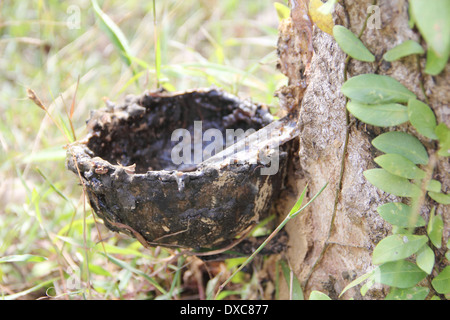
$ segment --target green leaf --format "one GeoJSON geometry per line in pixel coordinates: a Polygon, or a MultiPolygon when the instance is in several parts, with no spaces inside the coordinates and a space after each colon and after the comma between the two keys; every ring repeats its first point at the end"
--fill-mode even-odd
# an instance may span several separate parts
{"type": "Polygon", "coordinates": [[[435,212],[435,208],[434,206],[432,210],[431,210],[429,219],[427,227],[427,233],[431,241],[436,248],[441,248],[442,244],[443,226],[443,221],[442,216],[438,214],[436,216],[435,212]]]}
{"type": "Polygon", "coordinates": [[[0,263],[13,262],[41,262],[47,260],[47,258],[40,256],[29,254],[24,254],[20,255],[11,255],[0,258],[0,263]]]}
{"type": "Polygon", "coordinates": [[[439,181],[432,179],[428,181],[426,188],[427,191],[430,191],[436,193],[440,193],[442,185],[441,184],[439,181]]]}
{"type": "Polygon", "coordinates": [[[301,194],[299,198],[293,207],[290,211],[289,216],[295,215],[300,209],[302,205],[303,201],[305,195],[307,190],[307,186],[306,186],[301,194]]]}
{"type": "Polygon", "coordinates": [[[385,298],[385,300],[424,300],[427,296],[429,292],[429,288],[423,287],[419,287],[415,287],[402,289],[398,288],[391,288],[390,292],[389,293],[385,298]]]}
{"type": "Polygon", "coordinates": [[[419,133],[428,138],[433,139],[437,139],[437,135],[435,134],[436,122],[436,118],[433,112],[430,107],[426,104],[416,99],[410,99],[408,102],[408,113],[409,119],[411,123],[416,129],[419,133]]]}
{"type": "Polygon", "coordinates": [[[374,270],[372,271],[371,271],[362,275],[354,280],[343,289],[339,296],[340,297],[348,290],[360,284],[368,279],[374,278],[373,277],[375,270],[374,270]]]}
{"type": "Polygon", "coordinates": [[[341,92],[350,99],[363,103],[370,104],[399,103],[405,103],[412,98],[416,98],[415,94],[410,91],[398,81],[391,77],[377,74],[362,74],[349,79],[342,85],[341,92]]]}
{"type": "Polygon", "coordinates": [[[438,151],[438,155],[446,157],[450,156],[450,130],[445,123],[441,123],[435,128],[435,132],[438,138],[440,148],[438,151]]]}
{"type": "Polygon", "coordinates": [[[382,284],[391,286],[399,288],[408,288],[414,286],[425,278],[427,274],[424,272],[415,264],[405,260],[400,260],[398,261],[388,262],[378,267],[375,271],[374,275],[375,281],[382,284]]]}
{"type": "Polygon", "coordinates": [[[425,69],[424,72],[430,75],[437,75],[442,72],[446,65],[448,60],[448,55],[446,56],[439,57],[432,48],[428,48],[427,53],[425,69]]]}
{"type": "Polygon", "coordinates": [[[415,54],[423,54],[424,50],[420,44],[412,40],[407,40],[402,43],[396,46],[388,51],[383,55],[383,59],[390,62],[403,58],[403,57],[415,54]]]}
{"type": "Polygon", "coordinates": [[[394,175],[383,169],[369,169],[371,170],[366,170],[363,174],[370,183],[383,191],[397,196],[406,197],[416,197],[420,195],[420,188],[413,184],[408,181],[407,179],[394,175]]]}
{"type": "Polygon", "coordinates": [[[352,100],[347,103],[347,108],[355,117],[364,122],[371,125],[383,127],[386,127],[398,125],[408,121],[408,116],[407,107],[400,104],[389,104],[371,105],[360,103],[352,100]]]}
{"type": "Polygon", "coordinates": [[[293,299],[291,300],[304,300],[303,292],[299,281],[297,278],[290,269],[286,262],[282,259],[281,264],[283,274],[288,286],[289,290],[292,294],[291,298],[293,299]],[[291,275],[292,273],[292,277],[291,279],[291,275]],[[291,285],[292,283],[292,287],[291,289],[291,285]]]}
{"type": "Polygon", "coordinates": [[[365,296],[369,289],[370,290],[372,288],[375,283],[374,278],[373,280],[373,276],[372,278],[368,279],[368,281],[364,284],[361,286],[360,291],[361,295],[364,296],[365,296]]]}
{"type": "Polygon", "coordinates": [[[419,267],[428,274],[431,274],[435,261],[435,256],[433,251],[428,245],[424,245],[417,253],[416,258],[416,262],[419,267]]]}
{"type": "Polygon", "coordinates": [[[109,272],[105,269],[102,267],[98,265],[96,265],[89,263],[89,267],[88,265],[89,270],[91,273],[103,276],[109,277],[113,277],[110,272],[109,272]]]}
{"type": "Polygon", "coordinates": [[[424,235],[417,235],[395,234],[387,237],[383,239],[378,243],[373,252],[372,261],[375,264],[382,264],[386,262],[395,261],[406,258],[417,252],[428,240],[428,237],[424,235]]]}
{"type": "Polygon", "coordinates": [[[418,168],[413,162],[406,158],[398,154],[390,153],[379,156],[373,160],[381,167],[387,171],[393,174],[404,178],[411,179],[423,179],[426,175],[425,171],[418,168]]]}
{"type": "Polygon", "coordinates": [[[435,1],[409,0],[411,13],[420,32],[426,41],[429,47],[433,48],[433,49],[439,57],[446,56],[448,57],[450,50],[450,21],[449,17],[450,7],[450,1],[435,1]]]}
{"type": "Polygon", "coordinates": [[[381,134],[372,141],[372,145],[381,151],[388,153],[392,153],[401,155],[416,164],[428,164],[428,156],[427,152],[425,148],[419,140],[415,137],[409,134],[402,132],[393,131],[381,134]]]}
{"type": "Polygon", "coordinates": [[[307,187],[307,185],[304,189],[299,199],[290,212],[284,221],[278,226],[284,226],[284,222],[286,222],[293,218],[294,218],[299,214],[317,198],[327,186],[328,184],[327,182],[304,206],[299,209],[300,206],[306,193],[307,187]]]}
{"type": "Polygon", "coordinates": [[[312,291],[310,295],[309,300],[331,300],[331,298],[325,294],[319,291],[312,291]]]}
{"type": "Polygon", "coordinates": [[[220,293],[215,297],[213,298],[216,300],[223,300],[229,296],[233,295],[237,295],[241,294],[241,291],[229,290],[222,290],[224,291],[220,291],[220,293]]]}
{"type": "Polygon", "coordinates": [[[414,213],[411,207],[405,204],[398,202],[390,202],[392,203],[387,203],[378,207],[377,210],[381,217],[389,223],[396,226],[408,228],[415,227],[426,226],[426,221],[419,215],[414,213]]]}
{"type": "Polygon", "coordinates": [[[274,2],[273,4],[276,10],[278,17],[278,18],[280,21],[284,19],[286,19],[290,17],[290,8],[282,3],[278,2],[274,2]]]}
{"type": "Polygon", "coordinates": [[[448,205],[450,204],[450,195],[439,192],[435,192],[430,191],[428,194],[433,200],[441,204],[448,205]]]}
{"type": "Polygon", "coordinates": [[[350,56],[355,59],[362,61],[370,62],[374,62],[375,58],[373,54],[367,49],[358,37],[355,36],[351,31],[344,27],[340,25],[333,26],[333,35],[336,41],[342,50],[350,56]]]}
{"type": "Polygon", "coordinates": [[[435,277],[432,281],[432,285],[435,290],[439,293],[443,294],[447,294],[450,293],[450,266],[446,266],[439,274],[439,275],[435,277]]]}
{"type": "Polygon", "coordinates": [[[415,22],[411,12],[412,10],[411,11],[411,6],[408,6],[408,14],[409,16],[408,25],[410,29],[413,29],[415,25],[415,22]]]}

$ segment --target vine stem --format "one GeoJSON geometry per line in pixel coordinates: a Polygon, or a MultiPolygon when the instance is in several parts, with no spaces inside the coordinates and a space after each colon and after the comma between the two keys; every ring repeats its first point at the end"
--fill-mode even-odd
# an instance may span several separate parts
{"type": "MultiPolygon", "coordinates": [[[[350,123],[350,116],[349,111],[345,108],[345,114],[346,126],[344,144],[342,152],[338,182],[336,189],[333,210],[330,223],[328,230],[322,249],[307,275],[303,286],[305,290],[308,285],[309,281],[316,268],[323,258],[325,254],[331,243],[329,241],[330,238],[334,229],[334,222],[336,217],[337,209],[338,204],[342,189],[343,179],[345,171],[345,163],[348,147],[351,126],[350,123]]],[[[348,68],[351,58],[348,54],[344,64],[343,75],[344,82],[347,81],[348,75],[348,68]]],[[[362,27],[357,37],[360,38],[367,26],[368,20],[373,13],[369,13],[366,17],[362,27]]],[[[347,105],[348,99],[349,98],[345,97],[345,106],[347,105]]],[[[373,5],[376,5],[377,1],[373,1],[373,5]]]]}
{"type": "Polygon", "coordinates": [[[419,55],[416,55],[416,59],[417,67],[419,74],[419,84],[426,103],[427,104],[429,104],[429,100],[427,96],[426,91],[424,84],[424,79],[422,70],[421,66],[420,57],[419,55]]]}

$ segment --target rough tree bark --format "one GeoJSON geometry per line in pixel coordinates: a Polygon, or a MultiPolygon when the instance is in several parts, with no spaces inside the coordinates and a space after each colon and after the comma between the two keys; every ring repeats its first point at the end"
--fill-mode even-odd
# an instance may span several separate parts
{"type": "MultiPolygon", "coordinates": [[[[295,16],[280,22],[278,47],[280,69],[289,79],[289,84],[277,91],[281,103],[299,108],[300,112],[298,120],[301,131],[299,142],[298,159],[294,159],[294,167],[290,175],[290,191],[285,194],[286,199],[277,210],[287,212],[307,183],[310,198],[328,181],[328,186],[307,212],[286,226],[290,237],[287,258],[292,269],[304,287],[305,299],[314,290],[319,290],[336,299],[344,287],[357,277],[373,269],[371,255],[376,244],[390,232],[390,227],[377,213],[376,208],[383,203],[400,200],[377,189],[364,178],[363,171],[375,167],[373,160],[378,152],[371,144],[371,140],[385,130],[355,122],[352,116],[346,119],[345,98],[340,91],[344,78],[346,56],[331,36],[314,26],[312,33],[313,54],[309,71],[305,81],[304,41],[308,36],[307,30],[299,31],[299,23],[295,24],[295,16]],[[346,153],[344,149],[348,129],[348,143],[346,153]],[[301,87],[306,82],[306,88],[301,87]]],[[[376,57],[376,62],[370,63],[350,60],[347,71],[348,78],[363,73],[374,73],[392,76],[417,95],[418,99],[425,101],[424,92],[438,120],[450,126],[449,63],[440,75],[433,77],[422,73],[426,58],[420,57],[419,66],[415,55],[390,63],[385,62],[381,58],[386,51],[406,40],[412,39],[424,43],[416,29],[409,29],[408,2],[404,0],[381,0],[376,3],[381,17],[379,28],[366,28],[360,39],[376,57]],[[425,90],[421,90],[421,80],[425,90]]],[[[373,0],[343,0],[338,3],[333,14],[334,23],[344,25],[357,35],[363,27],[369,5],[373,5],[373,0]]],[[[341,299],[382,299],[387,293],[386,287],[375,285],[364,297],[360,295],[359,287],[349,290],[341,299]]],[[[443,192],[449,193],[450,185],[450,166],[448,160],[441,160],[434,171],[434,178],[442,182],[443,192]]],[[[448,239],[450,231],[450,214],[448,206],[438,205],[436,211],[444,217],[444,241],[448,239]]],[[[415,133],[413,128],[406,124],[392,129],[415,133]]],[[[437,147],[418,135],[427,148],[435,151],[437,147]]],[[[422,214],[427,220],[431,205],[427,205],[422,214]]],[[[281,293],[281,298],[289,298],[286,290],[281,293]]]]}

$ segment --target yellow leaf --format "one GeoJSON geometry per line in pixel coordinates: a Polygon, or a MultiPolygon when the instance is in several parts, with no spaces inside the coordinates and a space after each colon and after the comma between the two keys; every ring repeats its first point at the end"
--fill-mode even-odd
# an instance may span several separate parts
{"type": "Polygon", "coordinates": [[[289,18],[290,14],[290,8],[283,4],[278,2],[275,2],[274,5],[275,9],[276,9],[279,20],[281,20],[289,18]]]}
{"type": "Polygon", "coordinates": [[[333,31],[334,24],[333,20],[332,15],[331,13],[326,14],[320,13],[319,9],[324,3],[320,0],[310,0],[309,5],[309,14],[312,20],[316,25],[318,28],[327,33],[331,35],[333,35],[333,31]]]}

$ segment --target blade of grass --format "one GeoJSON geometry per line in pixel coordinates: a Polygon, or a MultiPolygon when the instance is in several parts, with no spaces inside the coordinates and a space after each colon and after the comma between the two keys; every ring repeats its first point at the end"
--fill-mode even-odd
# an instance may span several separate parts
{"type": "MultiPolygon", "coordinates": [[[[163,294],[167,294],[167,291],[162,288],[155,280],[140,270],[137,269],[133,267],[127,263],[114,257],[110,255],[106,255],[106,256],[111,262],[124,269],[128,270],[133,273],[144,278],[163,294]]],[[[99,253],[102,254],[103,256],[103,253],[99,253]]]]}
{"type": "Polygon", "coordinates": [[[171,286],[168,293],[169,293],[169,297],[171,297],[175,294],[179,292],[179,290],[176,290],[177,286],[179,287],[180,286],[181,278],[181,272],[185,258],[182,256],[178,259],[176,271],[174,276],[173,277],[172,281],[171,286]]]}
{"type": "Polygon", "coordinates": [[[10,262],[40,262],[48,259],[46,257],[29,254],[22,254],[20,255],[13,255],[7,256],[0,258],[0,265],[1,263],[10,262]]]}
{"type": "Polygon", "coordinates": [[[303,290],[302,289],[299,281],[288,264],[287,265],[286,261],[282,260],[281,263],[282,271],[285,279],[288,285],[289,291],[289,296],[290,300],[304,300],[303,290]]]}
{"type": "Polygon", "coordinates": [[[98,4],[97,0],[91,0],[92,5],[94,10],[96,14],[99,19],[99,24],[100,28],[104,31],[114,46],[118,51],[121,58],[125,63],[132,71],[134,76],[135,71],[132,65],[132,59],[133,55],[131,49],[125,36],[122,31],[112,19],[105,13],[101,9],[98,4]]]}
{"type": "MultiPolygon", "coordinates": [[[[70,110],[68,116],[68,118],[72,134],[73,140],[73,141],[77,141],[75,131],[72,120],[73,118],[73,114],[75,109],[75,105],[76,97],[78,90],[80,80],[80,76],[78,76],[77,81],[77,82],[71,105],[70,110]]],[[[61,97],[62,99],[62,96],[61,97]]]]}
{"type": "Polygon", "coordinates": [[[73,113],[74,113],[76,97],[78,90],[80,80],[80,76],[78,76],[77,81],[77,82],[74,95],[73,94],[73,99],[71,105],[69,116],[70,119],[74,118],[73,117],[73,113]]]}
{"type": "Polygon", "coordinates": [[[156,80],[157,88],[160,88],[161,68],[161,46],[159,34],[159,28],[157,24],[156,13],[156,0],[153,0],[153,13],[154,35],[154,40],[155,60],[156,80]]]}
{"type": "Polygon", "coordinates": [[[71,205],[71,207],[75,209],[75,207],[70,199],[65,196],[62,191],[57,188],[43,172],[37,167],[36,166],[36,170],[42,177],[51,187],[58,195],[71,205]]]}
{"type": "Polygon", "coordinates": [[[137,73],[126,82],[121,88],[118,92],[118,94],[120,94],[124,92],[130,85],[137,82],[139,78],[141,78],[146,72],[147,74],[147,70],[140,71],[142,72],[137,73]]]}

